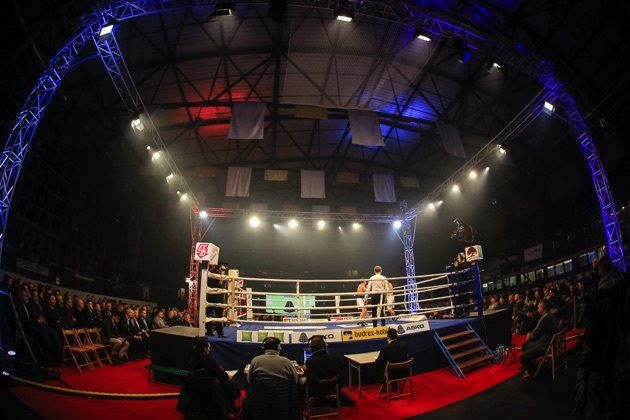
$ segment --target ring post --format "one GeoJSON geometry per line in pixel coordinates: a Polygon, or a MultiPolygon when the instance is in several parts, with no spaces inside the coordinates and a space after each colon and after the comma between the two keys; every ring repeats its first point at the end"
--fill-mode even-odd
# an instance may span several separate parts
{"type": "Polygon", "coordinates": [[[228,283],[228,293],[227,304],[228,306],[226,312],[226,318],[228,323],[232,321],[236,320],[236,314],[234,309],[236,300],[235,293],[236,289],[235,284],[236,286],[236,279],[230,275],[227,279],[228,283]]]}
{"type": "Polygon", "coordinates": [[[199,309],[198,307],[199,315],[198,320],[199,336],[206,336],[206,319],[207,297],[207,269],[203,268],[201,271],[200,286],[198,290],[201,293],[198,293],[200,302],[199,303],[199,309]]]}
{"type": "Polygon", "coordinates": [[[483,306],[482,287],[481,283],[479,265],[475,264],[472,268],[475,288],[475,293],[477,304],[477,313],[479,318],[483,318],[483,306]]]}

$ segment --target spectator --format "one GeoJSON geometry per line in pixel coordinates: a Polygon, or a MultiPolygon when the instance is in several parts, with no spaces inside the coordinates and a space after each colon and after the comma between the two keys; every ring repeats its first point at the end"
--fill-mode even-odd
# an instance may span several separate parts
{"type": "Polygon", "coordinates": [[[494,310],[498,309],[499,304],[494,296],[493,295],[490,299],[490,303],[487,309],[490,310],[494,310]]]}
{"type": "Polygon", "coordinates": [[[111,353],[114,363],[121,363],[129,358],[127,352],[130,347],[130,343],[122,335],[119,328],[120,318],[118,315],[114,314],[110,317],[105,317],[103,320],[102,335],[103,344],[108,344],[112,346],[111,353]]]}
{"type": "Polygon", "coordinates": [[[165,321],[164,318],[164,311],[162,310],[158,310],[157,314],[155,316],[152,321],[152,329],[158,329],[165,328],[168,326],[165,321]]]}
{"type": "Polygon", "coordinates": [[[630,401],[627,396],[630,391],[630,359],[628,341],[630,326],[630,287],[627,279],[612,263],[608,256],[604,256],[595,263],[598,281],[592,316],[587,325],[584,346],[579,360],[577,398],[577,411],[588,419],[621,419],[630,417],[630,401]]]}
{"type": "Polygon", "coordinates": [[[57,304],[56,295],[50,295],[49,297],[48,304],[45,308],[44,315],[48,324],[49,325],[55,328],[60,328],[62,323],[62,315],[60,310],[57,304]]]}
{"type": "Polygon", "coordinates": [[[85,309],[85,304],[82,299],[78,298],[75,302],[75,307],[73,311],[73,316],[75,320],[75,328],[83,328],[90,327],[86,314],[85,309]]]}
{"type": "Polygon", "coordinates": [[[263,378],[271,378],[288,379],[297,382],[298,377],[296,369],[289,359],[280,355],[281,347],[281,343],[279,339],[275,337],[267,337],[263,342],[263,346],[264,354],[254,357],[251,362],[247,379],[249,383],[260,377],[263,378]]]}
{"type": "Polygon", "coordinates": [[[62,328],[74,328],[76,323],[76,319],[74,315],[74,311],[72,298],[66,292],[65,304],[62,310],[62,328]]]}
{"type": "Polygon", "coordinates": [[[376,367],[380,372],[382,383],[385,381],[385,370],[387,363],[400,363],[409,360],[409,356],[406,343],[398,340],[398,335],[396,329],[390,328],[387,332],[387,345],[381,349],[375,363],[376,367]]]}
{"type": "Polygon", "coordinates": [[[195,327],[195,326],[191,319],[190,313],[186,312],[185,312],[183,316],[183,321],[182,319],[181,325],[189,327],[195,327]]]}
{"type": "Polygon", "coordinates": [[[320,380],[337,377],[338,383],[343,371],[342,362],[337,358],[327,353],[327,348],[325,340],[323,336],[318,335],[311,337],[309,345],[312,355],[306,362],[306,382],[309,392],[309,396],[314,397],[323,397],[327,395],[334,394],[334,386],[324,383],[320,383],[320,380]]]}
{"type": "Polygon", "coordinates": [[[545,301],[541,301],[538,305],[538,312],[541,317],[535,329],[527,335],[525,341],[522,346],[522,353],[520,357],[520,361],[526,372],[523,377],[524,378],[532,376],[536,368],[536,358],[544,355],[556,329],[556,323],[555,319],[548,309],[545,301]]]}
{"type": "Polygon", "coordinates": [[[143,337],[140,333],[139,328],[136,327],[133,318],[134,318],[132,309],[128,308],[125,313],[124,317],[120,321],[120,325],[119,325],[121,336],[130,343],[129,354],[129,359],[132,361],[136,361],[140,358],[144,357],[143,351],[144,349],[143,337]]]}

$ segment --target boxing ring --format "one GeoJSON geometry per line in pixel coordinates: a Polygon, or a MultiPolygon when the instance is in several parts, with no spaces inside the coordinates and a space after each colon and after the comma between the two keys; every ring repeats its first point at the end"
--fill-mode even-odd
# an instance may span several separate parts
{"type": "MultiPolygon", "coordinates": [[[[396,328],[400,340],[406,341],[414,359],[414,372],[418,373],[439,368],[448,364],[434,342],[432,331],[447,334],[469,325],[483,335],[481,288],[478,265],[459,271],[414,276],[416,289],[411,293],[407,285],[393,287],[387,293],[375,292],[357,293],[356,286],[370,279],[333,279],[299,280],[240,277],[235,269],[227,276],[200,270],[199,335],[206,335],[206,325],[219,322],[224,323],[225,338],[209,337],[214,357],[227,369],[240,369],[255,356],[261,353],[261,341],[272,335],[282,341],[282,354],[300,364],[304,362],[304,350],[311,335],[320,334],[327,338],[329,353],[340,355],[376,351],[384,346],[387,328],[396,328]],[[350,285],[356,291],[307,291],[318,287],[333,290],[343,284],[350,285]],[[459,309],[467,312],[476,310],[477,317],[448,318],[459,309]],[[357,300],[373,297],[375,304],[367,304],[367,316],[360,318],[362,303],[357,300]],[[210,317],[206,315],[206,308],[221,308],[224,317],[210,317]],[[288,306],[269,305],[280,298],[293,303],[288,306]],[[208,279],[222,282],[225,287],[208,287],[208,279]],[[418,310],[411,311],[410,301],[418,302],[418,310]],[[377,307],[377,317],[371,317],[371,306],[377,307]],[[281,287],[283,291],[269,291],[273,287],[281,287]],[[371,326],[376,319],[378,327],[371,326]]],[[[407,281],[407,276],[387,278],[390,282],[407,281]]]]}

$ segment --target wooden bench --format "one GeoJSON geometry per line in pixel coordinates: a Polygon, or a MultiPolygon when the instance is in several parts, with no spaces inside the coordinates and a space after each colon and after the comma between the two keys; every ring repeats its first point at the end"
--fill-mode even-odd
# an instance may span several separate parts
{"type": "Polygon", "coordinates": [[[148,370],[148,383],[151,383],[152,375],[155,371],[173,375],[177,376],[186,377],[188,374],[188,370],[182,369],[173,368],[165,366],[153,364],[150,364],[144,367],[148,370]]]}

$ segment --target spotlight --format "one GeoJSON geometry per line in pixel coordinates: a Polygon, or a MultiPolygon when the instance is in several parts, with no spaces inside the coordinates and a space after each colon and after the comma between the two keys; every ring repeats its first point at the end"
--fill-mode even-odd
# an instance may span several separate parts
{"type": "Polygon", "coordinates": [[[393,225],[394,229],[400,229],[402,226],[402,221],[398,220],[397,220],[393,222],[393,225]]]}
{"type": "Polygon", "coordinates": [[[544,107],[547,111],[552,112],[556,111],[555,110],[555,106],[551,103],[546,101],[544,103],[544,107]]]}
{"type": "Polygon", "coordinates": [[[460,187],[456,184],[455,183],[452,187],[452,191],[456,193],[459,193],[460,191],[460,187]]]}
{"type": "Polygon", "coordinates": [[[429,203],[427,207],[428,207],[429,210],[435,210],[435,206],[434,203],[429,203]]]}
{"type": "Polygon", "coordinates": [[[152,160],[155,161],[159,160],[161,157],[161,152],[159,151],[157,151],[152,154],[152,160]]]}
{"type": "Polygon", "coordinates": [[[441,206],[443,204],[443,200],[440,200],[436,202],[435,205],[436,208],[441,206]]]}
{"type": "Polygon", "coordinates": [[[355,230],[359,230],[362,226],[361,224],[357,222],[353,222],[352,225],[352,229],[355,230]]]}
{"type": "Polygon", "coordinates": [[[507,150],[501,146],[500,147],[499,145],[498,150],[499,155],[505,155],[507,154],[507,150]]]}
{"type": "Polygon", "coordinates": [[[142,132],[145,128],[145,127],[139,115],[135,115],[131,122],[131,126],[134,131],[140,133],[138,132],[142,132]]]}
{"type": "Polygon", "coordinates": [[[188,277],[186,277],[185,280],[186,283],[190,285],[191,283],[192,285],[192,280],[188,277]]]}
{"type": "Polygon", "coordinates": [[[326,222],[324,220],[320,220],[317,222],[317,226],[318,230],[323,230],[326,226],[326,222]]]}
{"type": "Polygon", "coordinates": [[[11,374],[7,371],[2,370],[4,371],[2,371],[2,376],[9,377],[10,375],[11,374]]]}
{"type": "Polygon", "coordinates": [[[187,201],[188,199],[188,194],[186,193],[184,193],[180,195],[180,201],[187,201]]]}
{"type": "Polygon", "coordinates": [[[213,18],[228,16],[232,16],[234,14],[234,10],[232,5],[228,3],[221,3],[216,5],[216,7],[214,11],[211,15],[210,17],[213,18]]]}
{"type": "Polygon", "coordinates": [[[151,150],[151,146],[146,146],[146,150],[150,151],[151,150]]]}
{"type": "Polygon", "coordinates": [[[179,196],[181,196],[181,192],[179,190],[175,193],[179,196]]]}
{"type": "Polygon", "coordinates": [[[279,225],[274,223],[273,226],[275,229],[279,229],[281,227],[279,225]]]}
{"type": "Polygon", "coordinates": [[[199,217],[202,219],[206,219],[208,217],[208,213],[204,210],[203,210],[199,212],[199,217]]]}
{"type": "Polygon", "coordinates": [[[294,229],[296,229],[299,225],[299,223],[294,219],[290,219],[288,223],[289,228],[294,229]]]}
{"type": "Polygon", "coordinates": [[[475,170],[471,170],[468,175],[470,179],[476,179],[478,175],[476,171],[475,170]]]}
{"type": "Polygon", "coordinates": [[[173,172],[172,174],[171,172],[166,178],[167,183],[169,183],[173,180],[174,176],[173,172]]]}
{"type": "Polygon", "coordinates": [[[488,165],[487,167],[485,167],[484,171],[487,172],[489,172],[490,168],[488,165]]]}
{"type": "Polygon", "coordinates": [[[251,216],[249,220],[249,225],[254,228],[257,228],[259,225],[260,227],[261,222],[259,218],[255,216],[251,216]]]}
{"type": "Polygon", "coordinates": [[[462,38],[457,38],[455,42],[455,46],[457,50],[458,57],[458,61],[463,64],[464,64],[470,60],[472,56],[472,52],[467,46],[466,41],[462,38]]]}
{"type": "Polygon", "coordinates": [[[350,6],[348,0],[340,0],[338,5],[334,11],[334,15],[336,19],[345,22],[351,22],[354,17],[354,12],[350,6]]]}
{"type": "Polygon", "coordinates": [[[416,38],[426,42],[430,42],[431,40],[431,34],[422,28],[421,27],[416,29],[415,34],[416,38]]]}
{"type": "Polygon", "coordinates": [[[99,33],[99,37],[102,37],[111,34],[113,31],[114,25],[110,25],[112,24],[102,27],[99,33]]]}
{"type": "Polygon", "coordinates": [[[491,71],[494,69],[498,69],[500,70],[502,69],[501,65],[497,62],[491,59],[486,62],[485,67],[486,71],[490,72],[491,71]]]}
{"type": "Polygon", "coordinates": [[[341,226],[338,226],[338,230],[340,231],[344,231],[343,230],[341,226]]]}
{"type": "Polygon", "coordinates": [[[7,350],[7,355],[10,356],[15,356],[16,354],[15,350],[9,350],[8,352],[7,350]]]}

